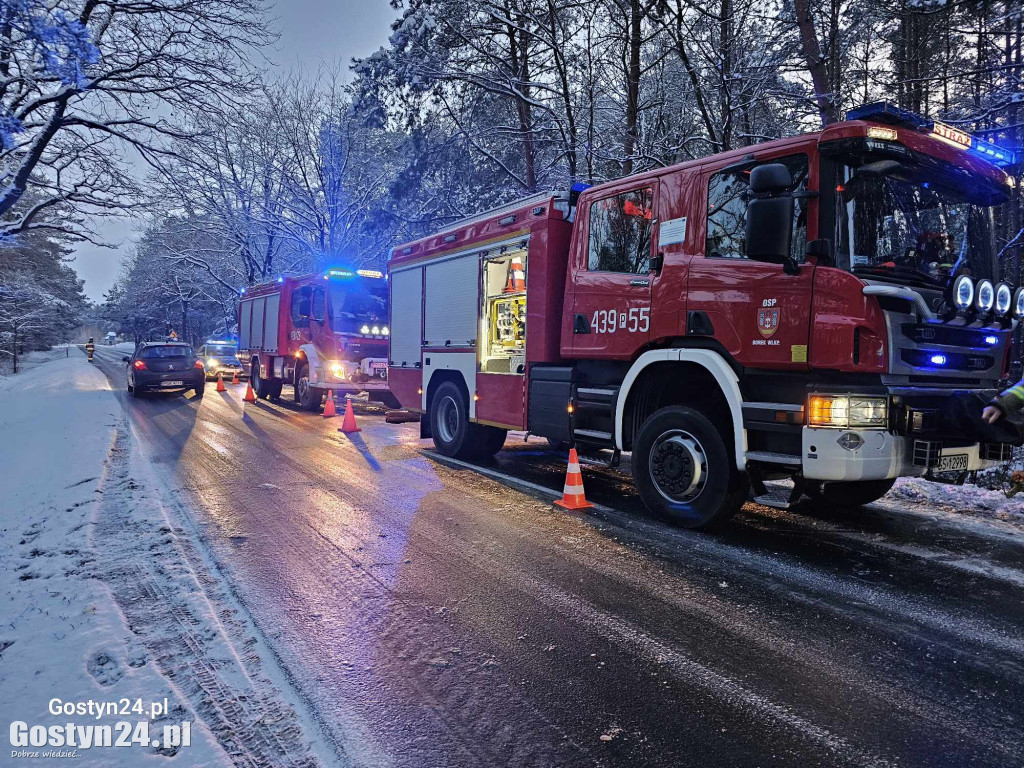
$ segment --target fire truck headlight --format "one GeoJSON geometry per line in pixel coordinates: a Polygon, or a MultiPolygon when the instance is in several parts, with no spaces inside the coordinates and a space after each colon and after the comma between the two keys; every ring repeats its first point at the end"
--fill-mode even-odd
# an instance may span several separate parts
{"type": "Polygon", "coordinates": [[[953,302],[957,309],[961,311],[966,311],[972,305],[974,298],[974,285],[972,280],[969,276],[963,275],[956,279],[953,286],[953,302]]]}
{"type": "Polygon", "coordinates": [[[1013,294],[1011,287],[1005,283],[999,283],[996,289],[995,300],[995,313],[1001,317],[1004,317],[1008,315],[1011,309],[1012,304],[1013,294]]]}
{"type": "Polygon", "coordinates": [[[360,333],[363,334],[369,334],[370,332],[370,327],[367,325],[363,325],[360,329],[360,333]]]}
{"type": "Polygon", "coordinates": [[[1016,290],[1013,301],[1013,316],[1019,320],[1024,319],[1024,286],[1016,290]]]}
{"type": "Polygon", "coordinates": [[[995,289],[991,281],[987,280],[982,280],[977,284],[975,305],[977,310],[982,313],[987,313],[991,311],[995,302],[995,289]]]}
{"type": "Polygon", "coordinates": [[[371,330],[372,335],[380,335],[380,329],[378,326],[374,326],[371,330]]]}
{"type": "Polygon", "coordinates": [[[217,359],[213,357],[211,357],[207,359],[207,365],[211,367],[216,365],[217,363],[217,359]]]}
{"type": "Polygon", "coordinates": [[[816,395],[810,395],[808,411],[808,426],[846,429],[853,428],[886,428],[888,421],[888,398],[851,395],[816,395]]]}
{"type": "Polygon", "coordinates": [[[388,327],[384,326],[381,330],[381,333],[386,336],[388,336],[390,332],[388,327]]]}
{"type": "Polygon", "coordinates": [[[330,363],[329,369],[331,373],[335,378],[342,379],[346,378],[346,369],[343,363],[335,361],[330,363]]]}

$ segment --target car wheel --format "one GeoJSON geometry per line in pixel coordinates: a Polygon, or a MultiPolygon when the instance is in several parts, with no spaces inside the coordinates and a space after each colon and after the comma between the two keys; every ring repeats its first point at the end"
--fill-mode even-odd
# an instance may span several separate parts
{"type": "Polygon", "coordinates": [[[278,402],[280,399],[283,386],[283,382],[277,380],[273,385],[269,387],[270,391],[268,395],[268,399],[274,402],[278,402]]]}
{"type": "Polygon", "coordinates": [[[470,429],[471,425],[468,419],[468,403],[463,391],[453,382],[444,382],[438,388],[430,404],[430,422],[433,441],[439,453],[446,456],[464,459],[472,457],[474,445],[473,435],[470,429]]]}
{"type": "Polygon", "coordinates": [[[895,485],[895,479],[843,482],[834,482],[828,481],[809,484],[806,492],[815,506],[823,509],[830,508],[854,508],[869,504],[882,498],[895,485]]]}
{"type": "Polygon", "coordinates": [[[746,475],[738,470],[728,445],[718,428],[702,413],[688,407],[672,406],[658,410],[644,421],[633,447],[632,464],[634,479],[639,495],[649,510],[670,523],[686,528],[706,529],[721,525],[741,507],[746,498],[748,483],[746,475]]]}
{"type": "Polygon", "coordinates": [[[322,400],[322,395],[319,390],[312,387],[309,380],[309,369],[308,362],[303,361],[296,370],[295,376],[296,376],[294,388],[295,392],[295,401],[301,409],[309,411],[315,410],[319,408],[322,400]]]}
{"type": "Polygon", "coordinates": [[[198,387],[193,390],[194,394],[196,398],[202,398],[205,393],[205,384],[204,386],[198,387]]]}

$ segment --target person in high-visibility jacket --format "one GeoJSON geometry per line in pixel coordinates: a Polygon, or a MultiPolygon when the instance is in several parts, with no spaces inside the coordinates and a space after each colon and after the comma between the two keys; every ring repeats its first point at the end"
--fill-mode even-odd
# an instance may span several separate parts
{"type": "Polygon", "coordinates": [[[987,423],[992,424],[1008,414],[1014,413],[1024,408],[1024,378],[992,400],[983,410],[982,417],[987,423]]]}
{"type": "Polygon", "coordinates": [[[85,349],[89,362],[92,362],[95,348],[94,338],[90,337],[85,345],[85,349]]]}

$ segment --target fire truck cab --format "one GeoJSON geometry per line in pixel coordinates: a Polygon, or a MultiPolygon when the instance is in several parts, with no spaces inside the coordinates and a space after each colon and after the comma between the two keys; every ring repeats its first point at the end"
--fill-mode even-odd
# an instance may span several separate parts
{"type": "Polygon", "coordinates": [[[239,357],[246,369],[257,397],[278,399],[285,383],[293,386],[295,400],[303,409],[314,410],[320,407],[327,392],[348,393],[367,391],[371,398],[393,403],[387,384],[387,351],[388,339],[386,282],[382,273],[375,270],[330,269],[324,273],[279,278],[276,282],[258,285],[243,291],[239,303],[239,357]]]}
{"type": "Polygon", "coordinates": [[[1011,191],[1011,179],[994,161],[1014,161],[1006,152],[953,129],[878,103],[820,132],[761,144],[563,194],[546,193],[458,222],[441,233],[395,248],[389,263],[391,294],[390,383],[402,406],[422,413],[422,432],[450,457],[492,454],[502,446],[507,430],[525,430],[558,443],[628,452],[638,492],[650,510],[682,526],[705,527],[724,521],[747,499],[750,483],[761,502],[785,506],[806,495],[836,504],[857,505],[882,497],[898,477],[986,468],[1008,458],[1010,447],[955,417],[965,392],[992,394],[1006,369],[1013,330],[1024,313],[1024,290],[999,281],[992,213],[1011,191]],[[793,490],[775,499],[764,481],[792,477],[793,490]]]}

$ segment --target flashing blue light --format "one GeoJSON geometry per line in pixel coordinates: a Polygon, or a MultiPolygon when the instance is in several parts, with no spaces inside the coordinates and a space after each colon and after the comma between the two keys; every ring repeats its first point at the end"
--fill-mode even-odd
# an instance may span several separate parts
{"type": "Polygon", "coordinates": [[[245,288],[241,288],[240,287],[239,292],[240,295],[244,295],[246,291],[246,289],[245,288]]]}
{"type": "Polygon", "coordinates": [[[862,105],[847,111],[845,116],[845,120],[864,120],[904,126],[919,129],[927,129],[931,127],[932,121],[920,115],[900,108],[888,101],[880,101],[862,105]]]}
{"type": "Polygon", "coordinates": [[[278,283],[282,283],[284,282],[284,278],[283,277],[279,277],[277,280],[278,283]]]}
{"type": "Polygon", "coordinates": [[[985,343],[989,345],[996,345],[999,341],[998,337],[993,335],[985,336],[985,343]]]}
{"type": "Polygon", "coordinates": [[[929,360],[931,364],[938,366],[944,366],[947,362],[947,356],[940,354],[935,354],[930,356],[929,360]]]}
{"type": "Polygon", "coordinates": [[[1016,157],[1013,151],[1006,149],[986,140],[978,138],[977,136],[972,136],[969,152],[983,158],[989,162],[1000,167],[1010,166],[1016,164],[1016,157]]]}

